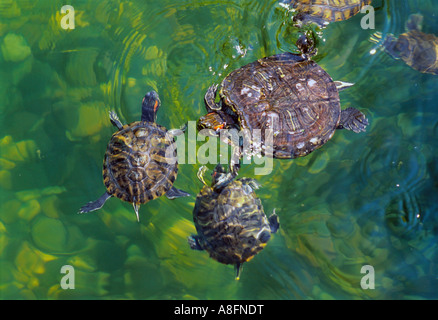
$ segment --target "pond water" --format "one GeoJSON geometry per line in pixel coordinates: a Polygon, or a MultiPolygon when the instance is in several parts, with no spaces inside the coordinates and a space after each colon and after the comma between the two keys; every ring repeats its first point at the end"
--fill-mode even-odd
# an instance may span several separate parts
{"type": "Polygon", "coordinates": [[[273,0],[186,1],[180,0],[144,1],[111,0],[74,2],[75,28],[67,31],[61,27],[63,2],[56,0],[4,0],[0,5],[0,181],[1,195],[0,228],[0,299],[438,299],[438,204],[436,200],[438,188],[438,76],[418,72],[380,50],[372,54],[376,44],[368,41],[375,32],[401,34],[411,13],[424,15],[423,32],[438,35],[438,2],[430,0],[374,0],[375,30],[361,29],[361,13],[349,20],[333,23],[322,30],[314,26],[307,27],[318,32],[318,54],[314,59],[335,79],[356,84],[340,93],[342,108],[353,106],[365,113],[370,123],[365,133],[356,134],[346,130],[339,131],[321,148],[305,157],[293,160],[273,160],[273,171],[267,175],[254,175],[254,165],[244,165],[238,175],[254,178],[263,186],[257,192],[268,215],[275,208],[280,218],[280,228],[262,252],[245,264],[239,281],[234,280],[233,267],[211,260],[206,252],[190,250],[186,238],[195,232],[192,216],[195,199],[202,186],[196,175],[201,164],[188,161],[189,154],[183,152],[175,185],[193,196],[172,200],[162,197],[141,206],[139,224],[131,204],[112,198],[101,210],[85,214],[76,213],[81,206],[103,194],[102,161],[109,139],[114,131],[108,117],[109,110],[115,110],[124,124],[140,119],[142,98],[147,91],[157,90],[162,103],[157,122],[168,128],[176,128],[205,114],[204,93],[210,85],[220,82],[229,72],[257,59],[285,51],[298,52],[295,43],[301,31],[291,21],[293,13],[273,0]],[[75,289],[62,289],[63,265],[71,265],[75,272],[75,289]],[[374,289],[361,287],[361,280],[371,273],[361,272],[363,266],[371,266],[374,273],[374,289]]]}

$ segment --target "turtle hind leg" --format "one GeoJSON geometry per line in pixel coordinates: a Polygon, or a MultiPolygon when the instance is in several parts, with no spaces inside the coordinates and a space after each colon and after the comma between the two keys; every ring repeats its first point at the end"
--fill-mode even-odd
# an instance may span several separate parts
{"type": "Polygon", "coordinates": [[[324,20],[320,17],[314,16],[308,13],[304,12],[299,12],[293,17],[293,21],[296,27],[302,28],[305,24],[306,25],[313,23],[319,26],[319,27],[323,27],[329,24],[329,22],[324,20]]]}
{"type": "Polygon", "coordinates": [[[341,111],[341,116],[339,124],[337,128],[338,129],[346,129],[351,130],[356,133],[358,133],[366,130],[366,126],[369,125],[368,120],[362,112],[354,108],[350,107],[346,109],[341,111]]]}
{"type": "Polygon", "coordinates": [[[181,190],[174,187],[172,187],[168,192],[167,190],[166,197],[171,200],[181,197],[191,196],[192,195],[186,192],[181,190]]]}
{"type": "Polygon", "coordinates": [[[120,121],[120,120],[117,115],[114,111],[110,111],[109,115],[111,123],[115,126],[120,130],[123,128],[123,124],[120,121]]]}
{"type": "Polygon", "coordinates": [[[187,238],[187,240],[189,245],[192,250],[200,250],[200,251],[204,250],[202,246],[200,245],[199,240],[199,236],[193,235],[192,235],[187,238]]]}
{"type": "Polygon", "coordinates": [[[274,209],[272,214],[269,216],[268,221],[270,226],[271,232],[272,233],[276,233],[278,230],[280,226],[279,218],[274,209]]]}
{"type": "Polygon", "coordinates": [[[111,195],[107,192],[101,196],[101,197],[94,201],[88,203],[82,207],[80,209],[78,213],[85,213],[97,210],[101,208],[102,208],[105,203],[112,195],[111,195]]]}

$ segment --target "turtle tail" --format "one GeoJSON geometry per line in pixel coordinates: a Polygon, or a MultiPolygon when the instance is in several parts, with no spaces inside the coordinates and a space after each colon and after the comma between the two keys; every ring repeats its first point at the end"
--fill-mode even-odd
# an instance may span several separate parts
{"type": "Polygon", "coordinates": [[[134,202],[133,203],[133,207],[136,214],[137,220],[139,223],[139,211],[138,213],[140,206],[138,203],[134,202]]]}
{"type": "Polygon", "coordinates": [[[242,265],[244,264],[241,263],[236,263],[235,266],[235,274],[236,272],[235,280],[240,280],[240,274],[242,269],[242,265]]]}

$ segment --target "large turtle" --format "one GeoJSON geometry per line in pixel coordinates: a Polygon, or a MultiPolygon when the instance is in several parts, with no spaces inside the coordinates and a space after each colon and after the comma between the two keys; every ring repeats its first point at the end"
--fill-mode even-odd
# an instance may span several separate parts
{"type": "MultiPolygon", "coordinates": [[[[329,74],[315,62],[311,60],[307,54],[295,54],[286,52],[261,59],[246,65],[232,72],[222,81],[219,93],[221,100],[216,104],[215,97],[218,90],[217,85],[210,86],[205,95],[205,103],[208,114],[198,120],[197,127],[201,132],[210,135],[219,134],[222,129],[236,129],[244,132],[243,138],[256,129],[261,129],[261,147],[256,151],[275,158],[294,158],[306,155],[325,144],[333,135],[336,129],[347,129],[358,133],[365,130],[368,121],[363,113],[352,107],[342,110],[338,91],[353,84],[333,81],[329,74]],[[272,140],[272,146],[267,145],[272,140]]],[[[299,41],[298,46],[304,53],[309,50],[303,47],[309,45],[304,41],[299,41]]],[[[243,149],[243,154],[254,153],[253,147],[243,149]]],[[[252,144],[244,141],[243,146],[252,144]]]]}
{"type": "Polygon", "coordinates": [[[205,250],[209,253],[210,257],[223,264],[231,264],[235,266],[237,281],[240,276],[242,264],[250,260],[263,249],[271,237],[271,233],[275,233],[279,227],[279,219],[274,210],[269,219],[265,215],[261,201],[253,191],[260,186],[255,180],[247,178],[235,179],[235,174],[227,173],[219,163],[214,170],[211,186],[207,185],[202,177],[207,167],[201,167],[197,177],[203,182],[204,186],[197,197],[193,213],[193,217],[198,235],[193,235],[188,238],[189,246],[195,250],[205,250]]]}
{"type": "MultiPolygon", "coordinates": [[[[411,14],[406,24],[406,32],[402,34],[397,38],[392,34],[388,34],[382,45],[386,52],[395,59],[402,59],[406,64],[414,69],[423,73],[438,74],[438,37],[432,34],[428,34],[421,32],[422,28],[423,16],[420,14],[411,14]]],[[[376,33],[372,39],[376,43],[381,36],[381,33],[376,33]]]]}
{"type": "Polygon", "coordinates": [[[119,130],[114,133],[108,144],[103,163],[103,180],[107,190],[100,198],[83,206],[78,213],[83,213],[100,209],[109,198],[114,196],[124,201],[132,203],[138,220],[139,216],[138,212],[140,205],[159,197],[165,194],[170,199],[186,196],[189,194],[172,186],[177,176],[178,167],[176,149],[174,142],[174,137],[178,132],[174,130],[169,131],[164,127],[156,123],[156,114],[161,104],[158,94],[153,91],[146,94],[142,102],[142,110],[141,121],[134,122],[123,126],[115,112],[110,112],[110,121],[119,130]]]}
{"type": "Polygon", "coordinates": [[[331,22],[347,20],[357,14],[364,7],[371,4],[372,0],[282,0],[280,3],[298,11],[298,14],[294,17],[294,21],[298,21],[303,23],[314,22],[321,26],[331,22]]]}

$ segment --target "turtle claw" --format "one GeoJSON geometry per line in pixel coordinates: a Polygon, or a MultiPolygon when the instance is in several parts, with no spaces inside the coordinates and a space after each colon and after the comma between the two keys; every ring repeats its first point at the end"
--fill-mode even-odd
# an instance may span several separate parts
{"type": "Polygon", "coordinates": [[[88,203],[80,208],[78,212],[80,214],[94,211],[99,209],[101,208],[96,207],[94,201],[92,201],[88,203]]]}
{"type": "Polygon", "coordinates": [[[105,203],[112,195],[111,195],[106,192],[101,197],[94,201],[89,202],[85,205],[80,208],[78,212],[80,214],[94,211],[99,209],[102,208],[105,203]]]}

